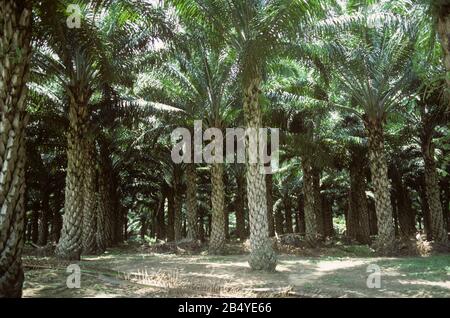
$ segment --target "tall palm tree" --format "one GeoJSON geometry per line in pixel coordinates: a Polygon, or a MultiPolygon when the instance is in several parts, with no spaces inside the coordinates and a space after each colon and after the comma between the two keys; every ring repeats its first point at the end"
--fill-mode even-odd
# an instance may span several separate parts
{"type": "MultiPolygon", "coordinates": [[[[69,29],[65,26],[66,18],[63,13],[69,2],[63,0],[44,4],[46,5],[40,9],[48,14],[42,15],[38,29],[44,44],[37,57],[42,68],[57,76],[61,85],[65,90],[69,103],[68,107],[69,129],[67,135],[68,147],[67,151],[68,163],[66,180],[65,212],[61,238],[55,252],[59,257],[69,259],[79,259],[83,238],[82,232],[83,206],[86,200],[88,210],[93,207],[83,194],[84,184],[90,180],[85,177],[85,173],[95,168],[95,162],[87,160],[88,154],[86,142],[93,143],[92,135],[87,132],[93,111],[91,96],[96,92],[113,83],[127,84],[130,80],[130,72],[123,72],[123,68],[134,66],[130,62],[130,53],[145,50],[145,44],[154,37],[155,27],[150,27],[144,22],[135,20],[133,12],[145,12],[148,20],[156,21],[155,25],[160,25],[160,13],[139,1],[134,3],[120,1],[107,4],[113,7],[104,15],[96,15],[99,2],[82,2],[85,17],[80,28],[69,29]],[[132,33],[135,29],[140,30],[138,35],[132,33]]],[[[85,225],[94,224],[88,221],[85,225]]]]}
{"type": "Polygon", "coordinates": [[[348,203],[348,213],[346,218],[347,236],[352,238],[363,244],[371,244],[368,204],[367,200],[366,191],[368,189],[366,180],[367,170],[367,139],[363,122],[358,118],[354,116],[345,116],[337,128],[335,133],[339,147],[342,148],[342,156],[349,172],[350,181],[350,185],[348,203]]]}
{"type": "MultiPolygon", "coordinates": [[[[165,62],[155,74],[147,74],[153,78],[150,83],[158,82],[155,88],[142,88],[146,97],[158,102],[167,104],[184,111],[184,116],[181,122],[179,116],[174,119],[193,132],[194,120],[201,120],[204,126],[221,129],[225,127],[228,117],[232,116],[230,100],[231,91],[235,78],[232,73],[235,54],[226,48],[212,47],[198,29],[196,35],[189,35],[189,46],[174,53],[174,59],[165,62]]],[[[224,229],[225,215],[224,208],[225,207],[223,162],[211,163],[211,185],[212,189],[211,198],[212,216],[211,235],[209,250],[213,253],[221,253],[226,238],[224,229]]],[[[196,233],[193,238],[197,238],[197,201],[194,183],[196,178],[195,162],[186,163],[187,201],[187,233],[196,233]]]]}
{"type": "Polygon", "coordinates": [[[25,0],[1,0],[0,5],[0,21],[2,37],[0,47],[0,70],[2,75],[0,79],[0,165],[1,169],[0,176],[0,235],[0,297],[20,297],[22,293],[22,285],[24,277],[21,262],[24,226],[25,156],[24,131],[27,120],[25,105],[27,90],[26,85],[28,80],[31,51],[31,1],[25,0]]]}
{"type": "Polygon", "coordinates": [[[428,45],[421,48],[423,56],[427,56],[426,60],[418,60],[415,76],[411,86],[412,97],[408,108],[403,113],[414,128],[419,127],[415,140],[420,147],[422,155],[424,167],[424,191],[429,208],[430,230],[429,237],[435,241],[442,244],[446,244],[448,240],[447,233],[445,226],[443,208],[440,197],[439,178],[435,156],[435,144],[434,139],[436,136],[438,126],[444,126],[448,121],[448,96],[445,92],[446,85],[445,78],[445,69],[439,65],[441,63],[440,58],[441,54],[432,49],[428,45]]]}
{"type": "MultiPolygon", "coordinates": [[[[321,12],[322,6],[320,1],[286,1],[282,0],[270,1],[240,1],[236,0],[228,1],[211,0],[207,1],[189,0],[190,1],[172,0],[181,14],[197,20],[200,25],[209,25],[218,41],[225,41],[230,47],[234,48],[239,56],[244,115],[246,128],[259,130],[262,126],[262,116],[259,102],[261,85],[265,64],[270,54],[274,53],[277,45],[285,35],[296,30],[301,23],[305,23],[316,13],[321,12]]],[[[261,173],[263,164],[259,154],[254,154],[257,159],[257,163],[246,162],[247,189],[250,226],[250,239],[251,253],[249,263],[252,269],[273,271],[276,266],[276,257],[268,236],[268,226],[265,177],[261,173]]],[[[251,155],[247,152],[247,158],[251,155]]]]}
{"type": "Polygon", "coordinates": [[[92,164],[86,165],[84,172],[83,197],[82,226],[83,229],[82,234],[82,253],[86,255],[95,254],[97,251],[97,216],[98,212],[97,207],[96,183],[97,179],[96,170],[96,164],[97,156],[94,142],[89,140],[90,141],[85,141],[85,150],[84,160],[88,160],[92,164]]]}
{"type": "MultiPolygon", "coordinates": [[[[272,103],[272,117],[279,119],[279,125],[284,133],[285,155],[289,158],[300,157],[303,182],[305,225],[305,238],[309,245],[315,246],[324,234],[325,225],[322,210],[320,191],[320,172],[328,159],[327,148],[323,141],[326,133],[332,131],[326,119],[329,118],[329,106],[327,90],[328,84],[324,77],[324,72],[311,61],[304,65],[292,58],[283,58],[273,61],[270,65],[270,75],[264,88],[272,103]]],[[[317,52],[317,58],[321,52],[317,52]]]]}
{"type": "Polygon", "coordinates": [[[394,233],[392,209],[390,197],[390,184],[387,172],[387,162],[384,147],[384,136],[383,127],[387,117],[392,108],[397,106],[402,97],[403,87],[409,77],[410,55],[414,47],[416,30],[414,28],[400,27],[394,30],[387,27],[376,28],[368,28],[363,26],[361,34],[365,45],[353,49],[350,44],[345,46],[340,45],[334,52],[334,56],[339,63],[336,72],[336,76],[351,99],[350,106],[353,110],[364,122],[368,137],[369,157],[370,167],[374,191],[378,228],[378,239],[377,244],[380,251],[388,252],[392,249],[394,241],[394,233]]]}

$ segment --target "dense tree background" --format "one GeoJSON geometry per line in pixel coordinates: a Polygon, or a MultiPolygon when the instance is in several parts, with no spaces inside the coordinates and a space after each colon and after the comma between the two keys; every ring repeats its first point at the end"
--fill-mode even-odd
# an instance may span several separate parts
{"type": "Polygon", "coordinates": [[[167,242],[205,244],[210,253],[224,254],[226,241],[249,241],[251,268],[273,271],[277,265],[272,239],[295,234],[310,247],[320,246],[337,238],[374,247],[380,254],[395,254],[402,241],[431,241],[437,247],[447,247],[450,224],[450,136],[449,132],[450,6],[444,1],[311,1],[289,0],[257,1],[182,0],[152,1],[75,1],[81,10],[80,27],[68,28],[70,1],[0,0],[0,296],[20,297],[23,278],[21,255],[25,242],[52,250],[59,259],[78,260],[82,255],[101,254],[107,248],[130,240],[152,245],[167,242]],[[171,131],[183,126],[193,133],[195,120],[202,121],[202,128],[275,127],[280,129],[280,168],[271,175],[259,174],[262,163],[173,163],[171,131]]]}

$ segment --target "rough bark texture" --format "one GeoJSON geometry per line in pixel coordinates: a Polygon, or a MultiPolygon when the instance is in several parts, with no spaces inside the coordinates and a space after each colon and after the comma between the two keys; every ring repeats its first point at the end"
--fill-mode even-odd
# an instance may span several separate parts
{"type": "Polygon", "coordinates": [[[327,197],[326,195],[322,194],[321,202],[322,204],[322,208],[324,220],[324,233],[325,237],[331,237],[334,235],[333,218],[333,211],[332,209],[333,203],[332,199],[327,197]]]}
{"type": "Polygon", "coordinates": [[[369,161],[374,192],[375,207],[377,218],[378,235],[376,245],[378,251],[382,253],[390,253],[393,247],[395,238],[391,203],[390,196],[390,184],[388,176],[387,162],[385,155],[383,130],[382,121],[377,119],[375,120],[368,119],[365,123],[368,131],[369,143],[369,161]]]}
{"type": "Polygon", "coordinates": [[[346,231],[346,236],[349,238],[356,240],[357,233],[358,217],[358,211],[357,207],[355,207],[356,202],[353,202],[354,193],[350,190],[348,197],[348,202],[346,211],[345,215],[346,231]]]}
{"type": "Polygon", "coordinates": [[[425,133],[421,135],[422,145],[422,153],[424,161],[425,171],[425,185],[430,218],[431,232],[432,239],[437,242],[442,244],[446,244],[448,240],[447,232],[444,223],[444,219],[442,205],[440,199],[440,191],[438,182],[438,178],[435,160],[434,159],[434,147],[432,141],[432,133],[427,134],[425,133]]]}
{"type": "Polygon", "coordinates": [[[29,66],[31,50],[30,44],[31,34],[31,1],[1,0],[0,5],[0,154],[0,297],[22,297],[22,286],[24,277],[21,260],[24,238],[24,227],[25,209],[24,204],[25,182],[25,173],[24,169],[25,161],[25,129],[27,118],[25,109],[26,85],[29,75],[29,66]]]}
{"type": "Polygon", "coordinates": [[[430,211],[427,199],[425,181],[424,182],[424,177],[422,177],[421,184],[418,188],[418,192],[420,197],[420,202],[423,221],[424,232],[427,240],[432,240],[432,235],[430,217],[430,211]]]}
{"type": "Polygon", "coordinates": [[[316,222],[318,235],[318,239],[322,241],[325,236],[324,225],[324,219],[323,215],[321,199],[320,190],[320,171],[317,169],[313,168],[312,172],[313,174],[313,184],[314,206],[314,210],[316,217],[316,222]]]}
{"type": "Polygon", "coordinates": [[[370,244],[370,234],[369,215],[366,194],[366,184],[364,172],[364,157],[358,152],[354,151],[352,154],[352,158],[349,169],[350,173],[350,187],[349,210],[349,214],[348,218],[349,220],[348,235],[362,244],[370,244]]]}
{"type": "Polygon", "coordinates": [[[200,206],[198,210],[199,217],[198,232],[199,239],[203,244],[206,240],[205,227],[204,221],[205,215],[205,210],[204,208],[200,206]]]}
{"type": "Polygon", "coordinates": [[[369,221],[370,231],[370,235],[373,236],[378,234],[377,219],[376,211],[375,207],[375,203],[373,199],[369,199],[371,200],[366,200],[368,201],[369,221]]]}
{"type": "Polygon", "coordinates": [[[108,209],[110,197],[109,196],[107,179],[108,180],[107,174],[103,165],[100,162],[97,167],[97,188],[96,194],[97,200],[96,223],[96,243],[97,253],[101,254],[105,251],[111,239],[112,233],[111,223],[107,221],[108,217],[108,209]]]}
{"type": "Polygon", "coordinates": [[[272,174],[267,174],[266,176],[266,180],[267,200],[267,212],[269,235],[271,237],[275,236],[274,214],[273,211],[273,181],[272,174]]]}
{"type": "Polygon", "coordinates": [[[273,208],[275,212],[275,228],[277,235],[281,235],[285,233],[284,226],[284,216],[282,210],[283,205],[283,201],[280,197],[275,203],[273,208]]]}
{"type": "Polygon", "coordinates": [[[209,252],[212,254],[220,254],[223,250],[226,238],[225,235],[225,228],[224,201],[224,197],[223,168],[223,164],[218,163],[214,163],[211,167],[211,202],[212,210],[211,231],[209,245],[209,252]]]}
{"type": "Polygon", "coordinates": [[[304,203],[303,195],[299,195],[298,198],[298,204],[297,211],[298,209],[297,217],[296,217],[298,221],[298,228],[297,230],[299,234],[304,235],[305,235],[305,229],[306,227],[305,222],[304,203]]]}
{"type": "Polygon", "coordinates": [[[292,211],[292,209],[289,195],[287,194],[286,193],[283,199],[284,212],[285,216],[285,233],[293,233],[292,211]]]}
{"type": "Polygon", "coordinates": [[[115,224],[118,220],[120,216],[118,215],[120,202],[117,192],[117,183],[114,177],[113,166],[110,156],[110,151],[108,146],[105,142],[99,141],[100,151],[99,155],[98,176],[98,194],[102,201],[99,204],[99,213],[103,213],[100,218],[104,219],[104,224],[100,225],[102,228],[98,229],[97,242],[102,245],[98,246],[99,251],[104,250],[104,247],[110,247],[120,240],[115,234],[115,224]]]}
{"type": "Polygon", "coordinates": [[[392,177],[392,181],[397,207],[397,220],[399,227],[399,233],[400,237],[408,239],[414,236],[416,232],[415,223],[415,214],[412,208],[412,203],[410,197],[409,192],[404,183],[402,175],[399,169],[393,164],[391,171],[392,177]]]}
{"type": "Polygon", "coordinates": [[[96,194],[96,174],[95,153],[94,142],[85,140],[85,147],[84,151],[85,155],[84,160],[84,165],[83,188],[84,194],[83,209],[82,216],[83,214],[82,229],[82,255],[91,255],[96,253],[97,249],[96,241],[97,221],[96,217],[97,201],[98,198],[96,194]]]}
{"type": "MultiPolygon", "coordinates": [[[[250,239],[250,258],[249,263],[252,269],[259,270],[266,270],[271,271],[275,270],[277,260],[269,236],[267,214],[266,187],[265,177],[262,173],[263,163],[260,157],[259,153],[255,154],[258,159],[256,163],[249,163],[250,148],[247,146],[246,176],[247,174],[247,190],[249,213],[250,239]]],[[[256,76],[246,82],[244,102],[244,115],[247,128],[256,129],[258,133],[262,126],[262,120],[261,111],[258,103],[260,92],[259,86],[261,81],[260,76],[256,76]]],[[[259,134],[257,134],[258,143],[259,145],[259,134]]]]}
{"type": "Polygon", "coordinates": [[[195,164],[191,163],[187,164],[186,171],[186,178],[187,188],[186,192],[187,200],[187,238],[193,240],[198,239],[198,235],[197,222],[198,218],[197,211],[197,178],[195,164]]]}
{"type": "Polygon", "coordinates": [[[60,240],[55,251],[57,257],[69,260],[79,260],[82,247],[82,233],[83,215],[84,193],[84,179],[83,181],[85,162],[84,153],[88,113],[86,96],[79,94],[76,101],[73,96],[69,106],[69,130],[67,134],[68,145],[67,152],[67,164],[63,226],[60,240]]]}
{"type": "Polygon", "coordinates": [[[314,180],[313,170],[311,165],[307,159],[303,159],[302,165],[303,173],[303,190],[304,204],[305,226],[305,239],[307,243],[311,246],[316,246],[318,240],[317,223],[315,209],[314,184],[313,178],[314,180]]]}
{"type": "MultiPolygon", "coordinates": [[[[240,241],[244,241],[246,237],[245,222],[245,176],[242,172],[242,174],[237,173],[236,178],[237,189],[236,198],[236,233],[240,241]]],[[[241,170],[244,171],[244,169],[241,170]]]]}

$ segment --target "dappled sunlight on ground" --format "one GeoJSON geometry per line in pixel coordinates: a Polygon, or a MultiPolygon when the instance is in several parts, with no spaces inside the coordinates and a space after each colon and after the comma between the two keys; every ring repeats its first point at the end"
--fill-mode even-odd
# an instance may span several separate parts
{"type": "MultiPolygon", "coordinates": [[[[450,261],[450,255],[440,255],[422,258],[330,257],[304,257],[289,255],[280,255],[276,273],[252,271],[247,262],[247,255],[228,255],[224,256],[160,254],[154,253],[123,253],[114,251],[105,255],[84,257],[79,264],[82,272],[82,285],[80,289],[67,289],[66,284],[67,274],[64,266],[44,266],[26,271],[26,279],[24,290],[24,297],[222,297],[386,297],[450,297],[450,286],[448,268],[450,261]],[[377,264],[381,270],[381,288],[368,288],[366,282],[369,274],[367,270],[369,264],[377,264]]],[[[31,257],[25,257],[25,263],[38,260],[31,257]]],[[[46,258],[46,262],[51,262],[53,258],[46,258]]]]}
{"type": "Polygon", "coordinates": [[[428,286],[439,287],[449,289],[449,293],[450,291],[450,281],[444,282],[434,282],[419,280],[415,280],[407,281],[399,280],[398,282],[401,284],[409,285],[413,284],[418,285],[424,285],[428,286]]]}

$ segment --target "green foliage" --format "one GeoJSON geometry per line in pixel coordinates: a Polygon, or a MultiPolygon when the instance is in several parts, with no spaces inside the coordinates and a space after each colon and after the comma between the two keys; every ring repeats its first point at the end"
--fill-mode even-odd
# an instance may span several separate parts
{"type": "MultiPolygon", "coordinates": [[[[448,111],[445,96],[446,84],[442,50],[435,33],[436,8],[444,6],[440,1],[413,2],[406,0],[376,1],[324,1],[276,0],[272,1],[172,0],[158,4],[147,1],[78,1],[82,10],[81,29],[65,28],[67,0],[36,2],[28,110],[31,116],[27,132],[29,160],[27,171],[29,178],[29,206],[39,202],[43,192],[37,180],[51,179],[55,209],[60,210],[63,196],[68,106],[72,98],[81,91],[88,93],[90,133],[111,161],[121,205],[127,213],[129,232],[138,235],[142,219],[153,222],[159,204],[174,187],[174,170],[186,168],[172,163],[170,134],[175,127],[192,128],[194,120],[201,120],[204,127],[239,127],[243,125],[242,102],[244,84],[256,76],[262,79],[260,100],[264,126],[280,128],[280,169],[273,177],[273,199],[288,198],[294,207],[302,196],[303,179],[301,165],[308,158],[320,172],[321,194],[333,200],[334,227],[338,235],[344,234],[349,186],[349,169],[353,153],[359,153],[366,162],[367,142],[364,120],[370,118],[384,120],[387,155],[390,164],[398,167],[412,196],[414,208],[419,209],[420,201],[416,187],[423,178],[420,137],[425,128],[432,132],[444,201],[450,173],[448,111]]],[[[199,192],[197,198],[204,222],[209,217],[210,184],[207,165],[197,165],[199,192]]],[[[228,192],[231,228],[235,229],[236,177],[246,174],[240,166],[227,164],[226,188],[228,192]]],[[[185,193],[185,178],[180,192],[185,193]]],[[[145,234],[146,243],[154,241],[145,234]]],[[[372,185],[368,177],[368,194],[372,185]]]]}

